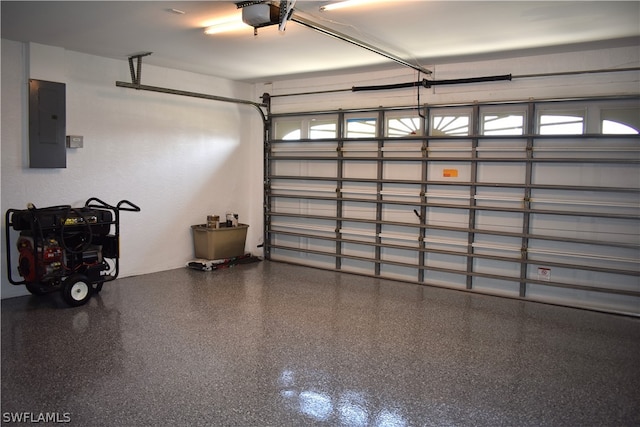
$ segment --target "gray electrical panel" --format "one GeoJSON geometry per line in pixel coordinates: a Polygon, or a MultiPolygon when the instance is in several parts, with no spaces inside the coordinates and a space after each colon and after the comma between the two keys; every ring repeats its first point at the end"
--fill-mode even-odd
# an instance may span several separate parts
{"type": "Polygon", "coordinates": [[[30,79],[29,84],[29,168],[66,168],[66,89],[65,84],[61,83],[30,79]]]}

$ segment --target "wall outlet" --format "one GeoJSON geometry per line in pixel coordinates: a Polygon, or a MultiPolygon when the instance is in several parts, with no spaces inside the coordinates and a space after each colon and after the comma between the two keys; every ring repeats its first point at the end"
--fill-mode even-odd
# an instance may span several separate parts
{"type": "Polygon", "coordinates": [[[83,136],[72,135],[68,135],[67,137],[66,135],[66,144],[67,148],[83,148],[83,136]]]}

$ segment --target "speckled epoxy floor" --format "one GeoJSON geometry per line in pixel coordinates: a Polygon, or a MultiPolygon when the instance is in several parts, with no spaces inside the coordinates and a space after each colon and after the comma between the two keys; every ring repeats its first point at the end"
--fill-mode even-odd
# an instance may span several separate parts
{"type": "Polygon", "coordinates": [[[77,426],[205,425],[210,426],[302,426],[311,425],[466,426],[624,426],[640,425],[640,319],[612,315],[348,275],[264,261],[212,272],[181,269],[108,282],[100,295],[81,308],[67,308],[58,296],[14,298],[2,301],[2,419],[27,412],[31,418],[53,413],[77,426]]]}

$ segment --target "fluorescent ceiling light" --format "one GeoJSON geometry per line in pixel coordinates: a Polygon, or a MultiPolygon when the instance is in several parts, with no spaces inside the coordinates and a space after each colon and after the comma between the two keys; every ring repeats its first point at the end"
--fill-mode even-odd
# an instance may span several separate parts
{"type": "Polygon", "coordinates": [[[240,13],[220,19],[209,21],[203,25],[205,28],[204,32],[209,35],[251,28],[251,27],[246,24],[242,21],[242,17],[240,13]]]}
{"type": "Polygon", "coordinates": [[[348,7],[357,6],[364,4],[369,4],[379,2],[383,0],[347,0],[328,4],[320,7],[320,11],[327,11],[339,9],[348,7]]]}

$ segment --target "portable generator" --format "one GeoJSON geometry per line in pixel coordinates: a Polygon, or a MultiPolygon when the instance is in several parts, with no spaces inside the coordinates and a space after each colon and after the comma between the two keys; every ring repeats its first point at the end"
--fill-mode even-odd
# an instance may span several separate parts
{"type": "Polygon", "coordinates": [[[7,267],[9,282],[14,285],[25,285],[29,292],[37,296],[61,290],[64,301],[71,306],[79,306],[88,302],[93,293],[100,292],[104,283],[116,279],[119,271],[119,211],[128,211],[139,212],[141,208],[126,200],[120,201],[116,206],[112,206],[95,197],[87,200],[83,207],[76,208],[66,205],[37,208],[31,204],[24,210],[9,209],[5,216],[7,267]],[[15,243],[19,253],[17,271],[23,280],[14,280],[13,274],[11,250],[11,228],[20,232],[15,243]]]}

